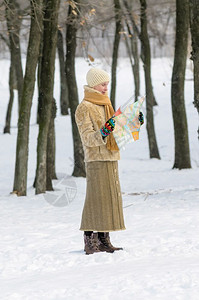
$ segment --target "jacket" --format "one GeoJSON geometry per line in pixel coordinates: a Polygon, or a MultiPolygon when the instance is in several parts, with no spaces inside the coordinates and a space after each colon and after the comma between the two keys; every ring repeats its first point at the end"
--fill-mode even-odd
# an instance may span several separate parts
{"type": "Polygon", "coordinates": [[[120,155],[119,151],[111,151],[107,149],[106,144],[106,138],[103,140],[100,130],[104,125],[107,120],[105,118],[105,110],[103,105],[97,105],[92,103],[85,100],[82,101],[77,107],[75,114],[76,123],[78,127],[79,132],[83,146],[84,152],[84,162],[99,161],[116,161],[120,159],[120,155]]]}

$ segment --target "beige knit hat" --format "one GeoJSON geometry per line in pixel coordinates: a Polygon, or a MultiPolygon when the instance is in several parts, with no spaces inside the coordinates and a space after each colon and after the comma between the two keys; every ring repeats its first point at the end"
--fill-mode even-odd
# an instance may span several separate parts
{"type": "Polygon", "coordinates": [[[88,72],[86,76],[87,83],[89,87],[94,87],[100,84],[105,82],[109,82],[110,81],[110,77],[108,73],[105,71],[101,69],[95,68],[91,68],[88,72]]]}

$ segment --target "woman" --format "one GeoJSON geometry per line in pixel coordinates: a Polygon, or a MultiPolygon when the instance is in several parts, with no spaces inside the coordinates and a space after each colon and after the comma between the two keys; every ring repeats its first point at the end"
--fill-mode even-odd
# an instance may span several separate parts
{"type": "Polygon", "coordinates": [[[110,79],[109,74],[103,70],[97,68],[91,68],[88,72],[86,77],[88,86],[84,86],[84,99],[78,106],[75,114],[76,120],[83,146],[86,169],[87,185],[86,196],[81,223],[80,230],[84,231],[85,250],[86,254],[92,254],[95,252],[105,251],[111,253],[117,250],[123,250],[119,248],[113,246],[110,241],[109,232],[113,231],[124,230],[125,228],[123,216],[122,200],[119,180],[118,175],[118,161],[120,158],[120,154],[112,132],[115,126],[115,122],[112,118],[114,111],[110,100],[107,95],[108,86],[110,79]]]}

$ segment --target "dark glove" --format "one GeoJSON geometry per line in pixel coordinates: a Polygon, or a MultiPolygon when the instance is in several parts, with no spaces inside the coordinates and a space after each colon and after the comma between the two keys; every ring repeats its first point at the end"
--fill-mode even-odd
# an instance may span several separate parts
{"type": "Polygon", "coordinates": [[[115,125],[115,120],[112,118],[110,118],[100,130],[101,133],[103,138],[104,138],[110,134],[114,129],[115,125]]]}
{"type": "Polygon", "coordinates": [[[145,124],[144,123],[144,116],[142,112],[140,112],[139,115],[138,119],[141,125],[145,124]]]}

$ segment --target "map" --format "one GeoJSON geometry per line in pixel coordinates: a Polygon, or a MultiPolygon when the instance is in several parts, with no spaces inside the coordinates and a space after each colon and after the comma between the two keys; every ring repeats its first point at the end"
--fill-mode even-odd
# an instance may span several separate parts
{"type": "Polygon", "coordinates": [[[120,149],[124,149],[126,144],[135,141],[139,139],[140,124],[139,120],[139,116],[140,110],[144,101],[145,97],[141,97],[138,101],[132,103],[131,104],[132,100],[127,103],[126,103],[118,109],[114,115],[115,124],[115,128],[113,132],[114,137],[119,148],[120,149]]]}

